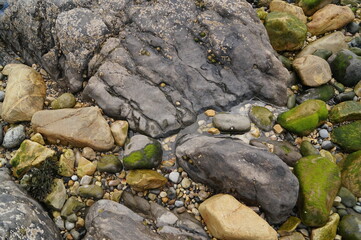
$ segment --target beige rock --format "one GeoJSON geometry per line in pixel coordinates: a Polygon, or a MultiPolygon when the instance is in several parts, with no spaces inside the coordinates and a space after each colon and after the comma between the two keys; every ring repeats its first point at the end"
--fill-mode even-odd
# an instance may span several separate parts
{"type": "Polygon", "coordinates": [[[303,85],[312,87],[316,87],[324,84],[331,80],[332,76],[331,70],[329,65],[327,61],[317,56],[313,55],[306,55],[306,56],[298,58],[293,61],[293,66],[295,70],[300,78],[303,85]]]}
{"type": "Polygon", "coordinates": [[[322,226],[323,227],[313,229],[311,235],[311,239],[314,240],[326,240],[333,239],[336,237],[337,229],[340,219],[340,217],[337,213],[333,213],[330,217],[329,220],[326,225],[322,226]]]}
{"type": "Polygon", "coordinates": [[[304,13],[301,7],[299,7],[295,5],[290,4],[284,1],[278,0],[273,0],[270,4],[270,6],[269,7],[271,12],[285,12],[293,15],[302,21],[302,22],[307,23],[307,18],[304,13]]]}
{"type": "Polygon", "coordinates": [[[345,35],[341,32],[338,31],[323,37],[313,42],[305,47],[297,56],[298,57],[302,57],[304,56],[313,54],[316,50],[320,49],[324,49],[332,51],[334,53],[336,53],[342,49],[348,49],[348,46],[345,40],[345,35]]]}
{"type": "Polygon", "coordinates": [[[127,121],[118,120],[118,121],[113,122],[110,127],[110,128],[116,144],[122,147],[123,147],[127,138],[129,125],[127,121]]]}
{"type": "Polygon", "coordinates": [[[333,4],[329,4],[317,11],[312,17],[312,21],[307,24],[308,31],[314,35],[318,35],[334,30],[341,28],[347,24],[353,21],[355,17],[354,13],[352,11],[349,7],[345,6],[340,6],[333,4]]]}
{"type": "Polygon", "coordinates": [[[8,80],[6,90],[5,98],[3,103],[1,117],[6,121],[12,123],[22,121],[30,121],[34,113],[43,109],[44,102],[46,93],[46,86],[44,81],[41,75],[32,68],[22,64],[9,64],[4,67],[2,72],[4,75],[8,75],[8,80]]]}
{"type": "Polygon", "coordinates": [[[96,153],[92,148],[86,147],[84,149],[83,147],[82,156],[85,157],[87,159],[91,160],[95,160],[96,158],[96,153]]]}
{"type": "Polygon", "coordinates": [[[30,139],[30,140],[38,143],[42,145],[45,145],[45,143],[43,138],[41,134],[39,133],[37,133],[33,135],[30,139]]]}
{"type": "Polygon", "coordinates": [[[77,171],[77,175],[80,177],[82,177],[86,175],[92,176],[96,170],[97,164],[96,162],[92,162],[88,160],[83,157],[81,157],[79,161],[77,171]]]}
{"type": "Polygon", "coordinates": [[[75,157],[74,151],[70,149],[66,149],[60,157],[59,162],[59,169],[58,171],[59,175],[67,177],[71,177],[74,173],[75,157]]]}
{"type": "Polygon", "coordinates": [[[31,121],[34,131],[40,133],[46,137],[49,142],[54,143],[60,143],[64,145],[70,144],[76,147],[90,147],[96,150],[103,151],[110,150],[114,144],[114,140],[107,122],[101,114],[99,107],[85,107],[87,108],[71,109],[47,110],[40,111],[34,114],[31,121]]]}
{"type": "Polygon", "coordinates": [[[236,200],[233,196],[226,194],[220,194],[213,196],[202,203],[199,207],[199,211],[206,224],[208,229],[213,236],[220,239],[229,240],[277,240],[277,233],[267,222],[256,214],[253,210],[236,200]]]}
{"type": "Polygon", "coordinates": [[[143,191],[145,190],[159,188],[163,186],[167,183],[167,179],[157,172],[152,170],[131,170],[126,177],[127,183],[131,186],[133,190],[138,191],[143,191]]]}
{"type": "Polygon", "coordinates": [[[299,232],[295,232],[291,234],[292,235],[280,237],[279,240],[305,240],[304,236],[300,233],[299,232]]]}

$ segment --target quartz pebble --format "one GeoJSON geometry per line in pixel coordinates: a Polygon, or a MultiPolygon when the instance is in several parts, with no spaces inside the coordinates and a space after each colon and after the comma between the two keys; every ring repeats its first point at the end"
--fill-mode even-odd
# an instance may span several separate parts
{"type": "Polygon", "coordinates": [[[180,179],[180,175],[179,172],[171,172],[169,175],[169,180],[173,182],[174,183],[178,183],[180,179]]]}
{"type": "Polygon", "coordinates": [[[87,175],[86,175],[82,177],[80,181],[80,185],[89,185],[91,183],[92,179],[92,177],[87,175]]]}
{"type": "Polygon", "coordinates": [[[189,188],[191,184],[191,182],[188,178],[184,178],[181,182],[181,186],[184,188],[189,188]]]}
{"type": "Polygon", "coordinates": [[[75,224],[71,222],[67,221],[65,223],[65,228],[70,231],[72,229],[75,227],[75,224]]]}
{"type": "Polygon", "coordinates": [[[324,138],[328,138],[329,136],[329,134],[327,130],[325,129],[321,129],[319,132],[320,137],[324,139],[324,138]]]}
{"type": "Polygon", "coordinates": [[[73,175],[72,177],[71,175],[71,179],[74,181],[77,181],[78,180],[78,176],[77,175],[73,175]]]}

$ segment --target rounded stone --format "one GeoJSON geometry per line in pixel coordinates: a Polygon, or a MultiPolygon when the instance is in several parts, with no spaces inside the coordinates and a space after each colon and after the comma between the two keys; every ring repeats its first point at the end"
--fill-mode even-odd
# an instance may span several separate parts
{"type": "Polygon", "coordinates": [[[76,102],[76,100],[73,94],[71,93],[64,93],[52,102],[51,105],[52,109],[59,109],[68,108],[72,108],[75,106],[76,102]]]}
{"type": "Polygon", "coordinates": [[[2,143],[3,147],[8,149],[10,148],[14,148],[19,146],[25,138],[25,127],[22,125],[18,125],[18,126],[11,128],[6,132],[2,143]]]}
{"type": "Polygon", "coordinates": [[[215,127],[221,131],[226,132],[245,132],[250,130],[251,126],[250,120],[248,117],[238,114],[234,114],[222,113],[220,114],[216,114],[213,119],[213,123],[214,127],[215,127]]]}
{"type": "Polygon", "coordinates": [[[189,178],[184,178],[181,182],[181,186],[186,189],[190,187],[191,185],[191,180],[190,182],[189,178]]]}
{"type": "Polygon", "coordinates": [[[113,155],[106,155],[102,157],[101,157],[97,164],[97,170],[100,172],[116,173],[121,171],[123,167],[122,163],[121,162],[117,156],[113,155]]]}
{"type": "Polygon", "coordinates": [[[168,177],[170,181],[172,181],[174,183],[178,183],[180,179],[180,175],[179,172],[172,172],[168,175],[170,176],[168,177]]]}
{"type": "Polygon", "coordinates": [[[334,144],[330,141],[326,140],[328,141],[323,141],[321,147],[326,150],[331,150],[334,146],[334,144]]]}
{"type": "Polygon", "coordinates": [[[184,202],[179,200],[176,200],[175,202],[175,206],[178,208],[183,207],[184,206],[184,202]]]}
{"type": "Polygon", "coordinates": [[[67,221],[65,223],[65,228],[70,231],[72,229],[75,227],[75,224],[71,222],[67,221]]]}
{"type": "Polygon", "coordinates": [[[82,177],[80,181],[80,185],[89,185],[91,183],[92,179],[92,177],[87,175],[86,175],[82,177]]]}
{"type": "Polygon", "coordinates": [[[329,136],[329,134],[327,130],[325,129],[321,129],[319,132],[320,137],[323,138],[328,138],[329,136]]]}

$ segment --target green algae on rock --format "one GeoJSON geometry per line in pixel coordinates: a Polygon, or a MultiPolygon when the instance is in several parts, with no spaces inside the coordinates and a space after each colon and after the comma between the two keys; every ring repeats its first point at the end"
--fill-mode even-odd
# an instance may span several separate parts
{"type": "Polygon", "coordinates": [[[298,6],[300,6],[303,10],[305,14],[305,15],[309,16],[316,12],[317,10],[322,8],[328,4],[332,2],[332,0],[302,0],[298,1],[298,6]]]}
{"type": "Polygon", "coordinates": [[[77,197],[73,196],[71,196],[65,203],[61,211],[61,216],[66,217],[74,213],[76,213],[81,209],[85,207],[85,203],[78,200],[77,197]]]}
{"type": "Polygon", "coordinates": [[[301,158],[295,165],[294,172],[300,183],[299,202],[300,218],[305,225],[313,227],[319,227],[325,225],[329,218],[329,214],[334,200],[339,190],[341,183],[341,175],[338,166],[330,160],[319,155],[312,155],[301,158]]]}
{"type": "Polygon", "coordinates": [[[360,197],[361,197],[361,150],[348,155],[343,164],[342,171],[341,170],[342,181],[342,185],[352,192],[355,196],[360,197]]]}
{"type": "Polygon", "coordinates": [[[346,49],[339,51],[336,56],[332,61],[330,64],[333,76],[337,81],[349,87],[355,86],[359,81],[361,78],[361,71],[357,70],[361,68],[361,57],[346,49]]]}
{"type": "Polygon", "coordinates": [[[334,128],[331,134],[331,141],[337,144],[343,149],[348,152],[351,152],[361,150],[361,120],[359,120],[354,122],[337,127],[334,128]]]}
{"type": "Polygon", "coordinates": [[[291,51],[301,49],[306,39],[307,31],[307,26],[300,20],[296,17],[290,14],[282,12],[272,12],[267,15],[265,22],[265,27],[269,36],[271,44],[276,51],[291,51]]]}
{"type": "Polygon", "coordinates": [[[336,213],[333,213],[330,217],[328,222],[323,226],[319,228],[313,229],[311,235],[311,239],[314,240],[330,240],[335,238],[337,231],[337,227],[340,220],[340,216],[336,213]]]}
{"type": "Polygon", "coordinates": [[[330,85],[326,84],[318,87],[308,89],[304,91],[304,93],[296,97],[297,102],[300,103],[304,102],[311,99],[316,99],[324,101],[327,101],[334,97],[335,93],[334,87],[330,85]]]}
{"type": "Polygon", "coordinates": [[[61,210],[67,198],[66,188],[65,187],[62,179],[54,179],[51,190],[51,192],[46,196],[44,201],[46,205],[53,209],[57,210],[61,210]]]}
{"type": "Polygon", "coordinates": [[[271,131],[275,122],[275,117],[271,111],[264,107],[258,106],[252,106],[252,107],[249,112],[249,116],[252,122],[253,122],[261,129],[265,131],[271,131]]]}
{"type": "Polygon", "coordinates": [[[329,113],[329,118],[331,122],[336,123],[345,122],[343,121],[361,120],[361,102],[350,101],[346,101],[338,104],[334,106],[333,107],[329,113]]]}
{"type": "Polygon", "coordinates": [[[90,198],[101,199],[103,196],[104,192],[101,186],[95,185],[86,185],[84,186],[80,186],[78,190],[79,196],[86,198],[90,198]]]}
{"type": "Polygon", "coordinates": [[[308,141],[302,141],[301,145],[300,146],[300,152],[305,158],[305,156],[314,155],[318,155],[320,154],[318,150],[314,147],[312,143],[308,141]]]}
{"type": "Polygon", "coordinates": [[[296,230],[297,226],[301,223],[301,220],[299,218],[292,216],[288,218],[286,222],[285,221],[277,231],[281,236],[289,235],[296,230]]]}
{"type": "Polygon", "coordinates": [[[308,100],[303,103],[288,111],[281,113],[278,117],[277,122],[283,127],[289,131],[295,133],[299,135],[307,135],[326,120],[328,116],[328,111],[326,105],[326,103],[320,100],[308,100]]]}
{"type": "Polygon", "coordinates": [[[122,163],[121,162],[118,158],[117,156],[110,154],[112,155],[106,155],[100,158],[100,159],[97,164],[97,170],[100,172],[116,173],[121,171],[123,167],[122,163]]]}
{"type": "Polygon", "coordinates": [[[70,177],[74,174],[75,156],[75,155],[72,149],[65,149],[64,151],[63,149],[63,154],[61,154],[58,164],[59,168],[58,170],[58,174],[65,177],[70,177]]]}

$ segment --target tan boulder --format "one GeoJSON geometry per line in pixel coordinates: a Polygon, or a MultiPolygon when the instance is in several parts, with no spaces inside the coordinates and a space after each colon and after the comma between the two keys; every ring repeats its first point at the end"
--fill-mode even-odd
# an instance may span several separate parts
{"type": "Polygon", "coordinates": [[[36,71],[32,68],[28,66],[21,64],[9,64],[4,67],[2,72],[4,75],[8,75],[8,79],[7,84],[5,98],[3,103],[1,117],[6,121],[12,123],[23,121],[30,121],[34,113],[43,109],[44,102],[46,93],[46,86],[41,74],[36,71]]]}
{"type": "Polygon", "coordinates": [[[83,157],[81,157],[78,163],[77,174],[80,178],[86,175],[91,176],[93,175],[96,170],[97,167],[97,163],[96,162],[92,162],[88,160],[83,157]]]}
{"type": "Polygon", "coordinates": [[[340,6],[333,4],[329,4],[314,13],[312,17],[312,21],[307,24],[308,31],[314,35],[318,35],[334,30],[341,28],[347,24],[353,21],[355,17],[354,13],[352,11],[349,7],[345,6],[340,6]]]}
{"type": "Polygon", "coordinates": [[[277,240],[277,233],[266,221],[259,216],[251,209],[241,203],[232,196],[227,194],[220,194],[213,196],[202,203],[199,207],[199,211],[206,224],[208,229],[213,236],[220,239],[227,240],[277,240]]]}
{"type": "Polygon", "coordinates": [[[163,186],[167,183],[167,178],[164,177],[159,173],[155,171],[151,170],[131,170],[126,177],[127,183],[131,186],[133,190],[138,191],[144,191],[150,189],[154,189],[159,188],[163,186]]]}
{"type": "Polygon", "coordinates": [[[295,70],[300,78],[303,85],[312,87],[316,87],[324,84],[331,80],[332,76],[331,70],[328,62],[320,57],[313,55],[309,55],[302,57],[298,58],[293,61],[293,66],[295,70]]]}
{"type": "Polygon", "coordinates": [[[89,147],[95,150],[102,151],[110,150],[114,144],[114,140],[111,133],[109,125],[101,114],[99,107],[85,107],[87,108],[71,109],[45,110],[35,113],[31,121],[34,131],[40,133],[47,138],[48,141],[52,143],[60,143],[64,145],[69,144],[76,147],[89,147]]]}
{"type": "Polygon", "coordinates": [[[299,7],[295,5],[290,4],[284,1],[278,0],[273,0],[270,4],[270,6],[269,7],[271,12],[285,12],[293,15],[302,21],[302,22],[307,23],[307,18],[304,13],[301,7],[299,7]]]}

